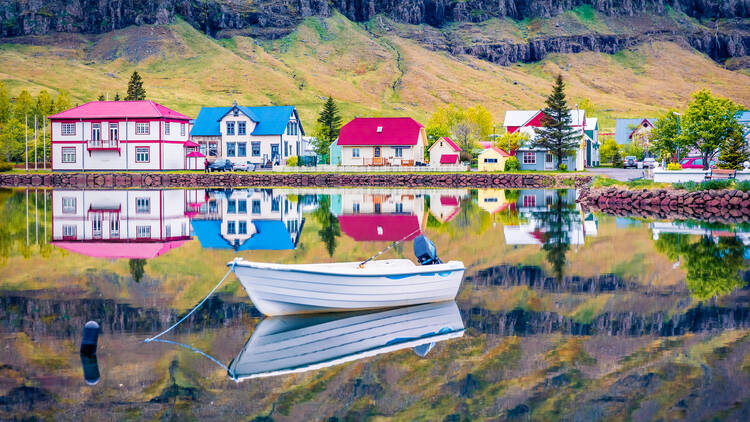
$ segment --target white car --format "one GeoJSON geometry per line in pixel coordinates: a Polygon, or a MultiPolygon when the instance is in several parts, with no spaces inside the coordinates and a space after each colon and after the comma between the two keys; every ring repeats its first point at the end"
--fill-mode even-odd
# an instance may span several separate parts
{"type": "Polygon", "coordinates": [[[651,157],[647,157],[646,159],[645,157],[642,163],[643,168],[653,168],[657,166],[657,162],[656,162],[655,158],[651,157]]]}
{"type": "Polygon", "coordinates": [[[233,170],[236,171],[254,171],[255,169],[255,164],[248,162],[244,162],[246,163],[238,163],[234,164],[234,166],[233,170]]]}

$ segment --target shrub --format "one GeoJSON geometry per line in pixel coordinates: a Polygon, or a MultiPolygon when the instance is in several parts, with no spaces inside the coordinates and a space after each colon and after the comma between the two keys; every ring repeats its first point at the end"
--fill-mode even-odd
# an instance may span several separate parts
{"type": "Polygon", "coordinates": [[[742,181],[740,182],[735,182],[735,188],[743,192],[747,192],[750,191],[750,181],[742,181]]]}
{"type": "Polygon", "coordinates": [[[682,168],[681,164],[677,163],[670,163],[668,164],[667,165],[667,170],[674,171],[678,170],[682,170],[682,168]]]}
{"type": "Polygon", "coordinates": [[[558,168],[561,171],[567,171],[567,164],[563,163],[561,163],[558,168]]]}
{"type": "Polygon", "coordinates": [[[13,168],[14,167],[12,163],[6,162],[0,162],[0,172],[4,172],[11,171],[13,168]]]}
{"type": "Polygon", "coordinates": [[[709,180],[701,182],[699,190],[719,190],[728,188],[732,182],[731,180],[709,180]]]}
{"type": "Polygon", "coordinates": [[[692,192],[699,190],[699,184],[693,181],[688,181],[690,182],[674,183],[673,184],[673,188],[676,189],[683,189],[692,192]]]}
{"type": "Polygon", "coordinates": [[[623,158],[619,150],[616,150],[613,155],[612,158],[612,166],[615,167],[621,167],[623,164],[623,158]]]}
{"type": "Polygon", "coordinates": [[[461,162],[468,162],[470,163],[474,161],[474,157],[470,152],[462,150],[459,154],[459,158],[461,162]]]}
{"type": "Polygon", "coordinates": [[[293,157],[289,157],[286,161],[286,165],[288,166],[292,166],[293,167],[298,165],[298,157],[296,156],[291,156],[293,157]]]}
{"type": "Polygon", "coordinates": [[[509,157],[506,161],[504,165],[504,171],[516,171],[520,170],[520,163],[518,159],[514,156],[513,157],[509,157]]]}

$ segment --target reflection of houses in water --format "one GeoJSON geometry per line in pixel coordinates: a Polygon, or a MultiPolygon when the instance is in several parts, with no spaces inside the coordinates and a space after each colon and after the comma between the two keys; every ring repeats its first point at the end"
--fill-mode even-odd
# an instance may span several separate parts
{"type": "MultiPolygon", "coordinates": [[[[519,211],[520,219],[524,222],[514,226],[510,225],[503,226],[506,244],[521,245],[528,245],[532,244],[543,245],[546,241],[546,235],[550,230],[550,224],[558,217],[554,214],[558,199],[557,192],[553,190],[520,190],[516,206],[519,211]],[[544,218],[549,216],[550,220],[544,218]]],[[[585,238],[598,235],[598,222],[595,216],[591,213],[584,214],[575,202],[576,196],[576,191],[571,189],[564,192],[561,198],[562,213],[567,221],[560,221],[563,230],[567,232],[566,237],[570,244],[579,245],[585,243],[585,238]]]]}
{"type": "Polygon", "coordinates": [[[505,189],[479,189],[477,198],[478,202],[478,206],[490,214],[496,214],[496,213],[508,210],[515,210],[517,203],[506,200],[505,189]]]}
{"type": "Polygon", "coordinates": [[[649,224],[652,231],[653,240],[658,240],[661,234],[667,233],[674,234],[704,236],[710,237],[715,241],[723,237],[735,237],[741,241],[745,246],[745,251],[744,255],[745,259],[750,259],[750,232],[746,231],[739,231],[727,229],[721,230],[716,230],[708,228],[704,228],[696,225],[676,222],[654,222],[649,224]]]}
{"type": "Polygon", "coordinates": [[[161,191],[129,190],[109,190],[93,191],[79,190],[77,191],[53,191],[53,241],[56,246],[78,253],[94,257],[109,258],[153,258],[181,245],[190,238],[189,227],[189,217],[185,214],[189,195],[199,195],[192,191],[170,190],[161,191]]]}
{"type": "Polygon", "coordinates": [[[431,215],[441,223],[445,223],[451,220],[461,209],[461,201],[469,195],[468,190],[438,190],[429,194],[430,203],[429,210],[431,215]]]}
{"type": "Polygon", "coordinates": [[[295,249],[304,223],[299,199],[291,202],[289,197],[268,189],[256,190],[220,190],[210,191],[206,202],[201,208],[201,212],[192,219],[192,227],[203,248],[245,250],[280,250],[295,249]]]}
{"type": "Polygon", "coordinates": [[[412,239],[418,235],[421,227],[424,215],[424,198],[422,194],[408,191],[392,190],[365,192],[342,192],[340,196],[340,202],[332,200],[333,212],[338,215],[338,219],[342,232],[356,241],[396,241],[405,238],[412,239]]]}

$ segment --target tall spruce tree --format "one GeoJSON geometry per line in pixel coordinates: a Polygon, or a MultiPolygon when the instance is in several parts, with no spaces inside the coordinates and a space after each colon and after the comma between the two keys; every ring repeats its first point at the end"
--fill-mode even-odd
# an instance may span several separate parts
{"type": "Polygon", "coordinates": [[[331,144],[338,138],[341,126],[341,117],[339,113],[338,108],[333,98],[329,97],[326,101],[317,120],[318,126],[316,133],[315,152],[319,155],[327,155],[331,144]]]}
{"type": "Polygon", "coordinates": [[[741,131],[735,130],[733,134],[728,137],[722,144],[720,148],[720,154],[718,168],[727,169],[741,170],[743,167],[743,163],[749,159],[750,155],[748,149],[741,131]]]}
{"type": "Polygon", "coordinates": [[[116,93],[114,99],[114,101],[120,101],[120,98],[119,93],[116,93]]]}
{"type": "Polygon", "coordinates": [[[134,71],[132,75],[128,84],[127,95],[125,99],[128,101],[145,100],[146,96],[146,93],[141,76],[139,75],[137,71],[134,71]]]}
{"type": "Polygon", "coordinates": [[[563,159],[577,149],[579,141],[578,137],[571,126],[570,108],[568,107],[564,90],[565,86],[562,75],[558,75],[552,92],[545,102],[546,106],[543,110],[542,127],[537,130],[537,135],[531,143],[533,147],[549,150],[557,159],[557,166],[559,169],[563,159]]]}

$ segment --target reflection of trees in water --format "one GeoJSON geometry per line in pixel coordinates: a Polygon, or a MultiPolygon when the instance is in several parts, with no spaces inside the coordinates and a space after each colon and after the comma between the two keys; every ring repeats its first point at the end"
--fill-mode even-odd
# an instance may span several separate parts
{"type": "Polygon", "coordinates": [[[145,259],[130,259],[129,262],[130,273],[134,281],[138,283],[141,281],[144,274],[144,268],[147,263],[145,259]]]}
{"type": "Polygon", "coordinates": [[[337,237],[341,237],[341,230],[337,217],[330,212],[330,196],[325,195],[318,201],[318,207],[313,213],[313,215],[321,226],[321,228],[318,232],[321,240],[325,245],[330,257],[332,257],[337,246],[337,237]]]}
{"type": "Polygon", "coordinates": [[[703,300],[728,294],[737,288],[743,287],[745,283],[739,272],[744,269],[744,245],[737,237],[723,237],[715,241],[709,236],[703,236],[695,242],[691,242],[689,237],[673,233],[663,233],[655,243],[656,250],[664,254],[671,260],[684,259],[684,267],[687,273],[686,278],[686,285],[695,299],[703,300]]]}
{"type": "Polygon", "coordinates": [[[539,227],[545,230],[543,238],[544,243],[542,248],[546,253],[546,257],[553,269],[553,273],[558,280],[562,280],[564,273],[564,267],[566,263],[566,255],[570,248],[570,233],[572,229],[573,216],[575,213],[575,208],[574,204],[567,204],[564,190],[556,190],[552,202],[545,211],[536,211],[532,214],[539,224],[539,227]]]}
{"type": "MultiPolygon", "coordinates": [[[[19,254],[26,258],[30,258],[37,249],[44,257],[49,256],[53,248],[49,245],[44,237],[45,222],[44,217],[45,199],[44,190],[38,190],[35,198],[34,190],[29,190],[29,200],[27,205],[25,190],[0,189],[0,264],[5,263],[9,257],[15,254],[19,254]],[[27,207],[28,205],[28,246],[27,243],[27,222],[26,217],[27,207]],[[38,216],[38,229],[34,221],[38,216]],[[38,236],[39,246],[35,245],[38,236]]],[[[51,215],[51,195],[46,195],[47,202],[46,207],[50,217],[51,215]]],[[[51,233],[51,226],[47,233],[51,233]]]]}

